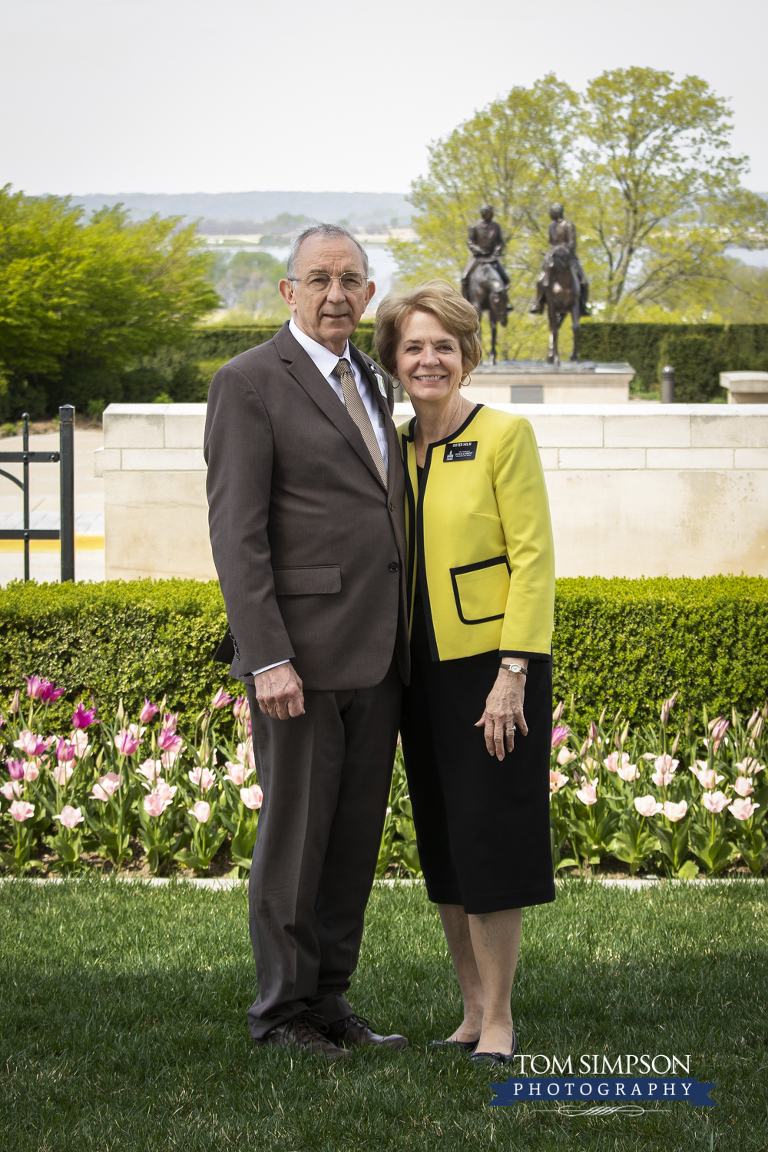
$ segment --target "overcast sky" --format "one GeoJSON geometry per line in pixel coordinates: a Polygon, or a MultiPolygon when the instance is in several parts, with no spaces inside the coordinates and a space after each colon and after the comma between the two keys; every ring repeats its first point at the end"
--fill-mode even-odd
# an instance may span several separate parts
{"type": "Polygon", "coordinates": [[[406,192],[412,179],[425,170],[428,144],[514,85],[528,85],[550,70],[577,89],[605,69],[636,65],[700,75],[730,101],[735,115],[734,148],[751,156],[750,188],[768,191],[766,44],[768,40],[767,0],[551,0],[547,3],[516,0],[390,0],[377,4],[338,0],[49,0],[0,0],[0,181],[33,193],[231,191],[284,189],[406,192]]]}

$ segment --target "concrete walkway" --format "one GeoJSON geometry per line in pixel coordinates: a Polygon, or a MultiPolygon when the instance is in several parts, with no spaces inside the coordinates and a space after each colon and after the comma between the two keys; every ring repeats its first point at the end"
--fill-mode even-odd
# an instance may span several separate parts
{"type": "MultiPolygon", "coordinates": [[[[105,577],[104,548],[104,480],[94,476],[94,451],[103,446],[103,431],[75,430],[75,575],[77,581],[103,581],[105,577]]],[[[59,464],[31,464],[30,469],[30,519],[32,528],[59,528],[59,464]]],[[[60,580],[60,546],[58,541],[37,541],[30,544],[30,577],[39,582],[60,580]]],[[[21,490],[0,475],[0,529],[23,528],[23,506],[21,490]]],[[[0,586],[23,578],[23,545],[21,541],[0,540],[0,586]]],[[[42,435],[30,435],[30,451],[56,451],[59,447],[58,431],[42,435]]],[[[22,451],[22,440],[19,436],[0,439],[0,452],[22,451]]],[[[21,479],[23,465],[5,464],[0,467],[21,479]]]]}

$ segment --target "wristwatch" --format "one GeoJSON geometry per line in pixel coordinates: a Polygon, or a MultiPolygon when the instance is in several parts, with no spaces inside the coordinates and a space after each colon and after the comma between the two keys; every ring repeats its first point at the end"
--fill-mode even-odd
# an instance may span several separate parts
{"type": "Polygon", "coordinates": [[[523,667],[519,664],[515,662],[508,664],[502,662],[500,666],[503,669],[512,673],[518,673],[527,676],[527,668],[523,667]]]}

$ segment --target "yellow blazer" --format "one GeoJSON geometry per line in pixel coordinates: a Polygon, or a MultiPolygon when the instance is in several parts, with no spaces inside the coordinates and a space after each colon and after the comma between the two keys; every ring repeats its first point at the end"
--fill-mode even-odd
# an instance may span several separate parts
{"type": "Polygon", "coordinates": [[[408,539],[408,581],[411,622],[417,570],[433,659],[444,661],[497,650],[503,655],[550,658],[554,607],[554,551],[547,492],[533,428],[527,419],[479,405],[455,434],[428,447],[421,486],[418,479],[413,433],[415,418],[398,428],[406,474],[406,520],[408,539]]]}

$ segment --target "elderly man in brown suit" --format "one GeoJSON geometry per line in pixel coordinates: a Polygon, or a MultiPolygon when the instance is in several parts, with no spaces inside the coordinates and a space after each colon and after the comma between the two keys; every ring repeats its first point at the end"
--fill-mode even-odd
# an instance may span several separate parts
{"type": "Polygon", "coordinates": [[[390,377],[348,341],[374,292],[364,251],[349,232],[337,226],[315,225],[295,240],[280,289],[293,315],[273,339],[234,358],[216,373],[210,389],[205,437],[211,544],[228,614],[233,676],[245,682],[250,705],[258,778],[265,794],[250,878],[250,928],[260,993],[248,1013],[250,1033],[257,1044],[293,1045],[333,1057],[348,1055],[345,1045],[376,1044],[400,1049],[408,1043],[402,1036],[380,1036],[353,1009],[346,996],[359,955],[365,908],[373,881],[388,796],[397,733],[401,688],[409,673],[405,584],[404,482],[392,418],[394,398],[390,377]]]}

